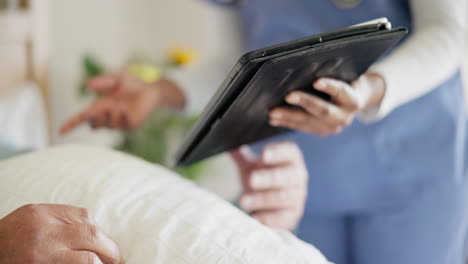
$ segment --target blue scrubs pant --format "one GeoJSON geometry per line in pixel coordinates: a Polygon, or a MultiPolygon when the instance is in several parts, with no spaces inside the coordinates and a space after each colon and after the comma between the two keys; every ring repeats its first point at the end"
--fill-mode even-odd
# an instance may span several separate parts
{"type": "Polygon", "coordinates": [[[306,215],[306,220],[300,230],[300,236],[305,238],[323,252],[327,258],[337,264],[466,264],[466,258],[468,251],[467,237],[468,221],[466,205],[468,201],[468,186],[466,177],[462,183],[454,184],[441,183],[412,201],[407,203],[402,207],[345,215],[306,215]]]}

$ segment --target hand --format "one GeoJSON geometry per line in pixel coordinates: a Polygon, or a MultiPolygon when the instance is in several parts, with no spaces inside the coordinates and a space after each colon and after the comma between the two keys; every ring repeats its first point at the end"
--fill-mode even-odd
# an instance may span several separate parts
{"type": "Polygon", "coordinates": [[[293,230],[299,222],[303,214],[307,192],[308,173],[304,163],[301,151],[296,144],[288,142],[273,144],[269,145],[264,149],[261,157],[257,157],[252,153],[248,147],[242,147],[231,154],[239,168],[244,191],[240,199],[240,207],[244,210],[252,213],[252,216],[265,225],[275,228],[287,230],[293,230]]]}
{"type": "Polygon", "coordinates": [[[326,93],[332,97],[330,102],[324,100],[314,95],[299,91],[293,92],[286,97],[286,100],[289,104],[299,106],[302,110],[293,109],[284,107],[275,108],[270,113],[270,124],[273,126],[279,126],[323,136],[341,132],[343,128],[350,125],[359,112],[375,105],[379,105],[385,95],[385,81],[379,74],[373,73],[368,73],[363,75],[357,80],[350,85],[342,81],[326,78],[320,78],[313,85],[316,90],[326,93]]]}
{"type": "Polygon", "coordinates": [[[79,125],[84,122],[89,122],[93,129],[104,127],[115,129],[129,130],[140,127],[144,122],[153,112],[157,108],[168,106],[168,107],[181,108],[185,103],[185,99],[183,94],[180,89],[171,82],[167,80],[161,80],[155,83],[145,83],[127,74],[115,74],[102,76],[93,79],[88,82],[89,89],[97,92],[101,94],[92,105],[66,122],[60,130],[61,135],[67,133],[79,125]]]}
{"type": "Polygon", "coordinates": [[[0,219],[0,263],[4,264],[23,263],[35,263],[39,264],[58,263],[81,264],[100,264],[104,263],[115,264],[122,263],[120,253],[117,245],[105,234],[98,228],[86,209],[63,205],[44,205],[29,205],[21,207],[2,219],[0,219]]]}

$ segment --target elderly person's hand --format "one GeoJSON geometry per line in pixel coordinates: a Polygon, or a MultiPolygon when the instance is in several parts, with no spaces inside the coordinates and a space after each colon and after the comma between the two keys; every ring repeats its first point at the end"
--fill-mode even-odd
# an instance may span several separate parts
{"type": "Polygon", "coordinates": [[[98,228],[86,209],[63,205],[47,205],[28,205],[20,208],[0,220],[0,264],[29,263],[45,264],[54,263],[81,264],[100,264],[104,263],[115,264],[121,263],[121,256],[117,245],[105,234],[98,228]]]}
{"type": "Polygon", "coordinates": [[[302,217],[304,209],[307,192],[308,174],[303,160],[302,153],[296,144],[287,142],[268,145],[264,149],[261,157],[256,157],[249,148],[244,146],[232,153],[232,156],[238,165],[241,176],[244,192],[240,199],[240,207],[244,210],[251,213],[253,217],[268,226],[279,229],[292,230],[296,227],[302,217]]]}
{"type": "Polygon", "coordinates": [[[342,81],[328,78],[320,78],[312,86],[317,90],[330,95],[332,101],[327,101],[314,95],[305,92],[299,91],[292,92],[286,97],[286,101],[292,105],[298,106],[302,109],[293,109],[285,107],[280,107],[273,109],[270,113],[270,125],[275,126],[286,127],[291,129],[323,136],[338,133],[345,127],[351,124],[358,112],[365,110],[373,106],[380,104],[383,99],[385,92],[385,82],[382,76],[376,73],[366,73],[350,85],[342,81]]]}
{"type": "Polygon", "coordinates": [[[119,73],[100,76],[90,80],[87,84],[89,90],[99,93],[99,97],[86,109],[68,120],[60,129],[61,134],[67,133],[82,123],[89,123],[93,129],[102,128],[129,130],[140,127],[156,109],[164,107],[177,108],[182,108],[185,103],[185,98],[182,92],[173,82],[164,79],[151,83],[145,83],[130,75],[125,73],[119,73]]]}

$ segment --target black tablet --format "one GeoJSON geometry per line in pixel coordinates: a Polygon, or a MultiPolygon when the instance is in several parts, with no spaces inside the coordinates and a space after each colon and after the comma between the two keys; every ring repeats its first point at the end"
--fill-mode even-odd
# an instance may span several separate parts
{"type": "Polygon", "coordinates": [[[287,104],[284,100],[285,96],[294,90],[302,90],[327,99],[328,95],[312,89],[311,84],[320,77],[327,77],[339,79],[351,83],[367,70],[371,65],[400,40],[407,32],[406,28],[392,29],[390,23],[384,19],[318,35],[250,52],[242,56],[210,101],[176,154],[174,165],[179,166],[185,166],[220,153],[232,150],[242,145],[256,142],[289,131],[286,129],[269,126],[269,112],[272,108],[287,104]]]}

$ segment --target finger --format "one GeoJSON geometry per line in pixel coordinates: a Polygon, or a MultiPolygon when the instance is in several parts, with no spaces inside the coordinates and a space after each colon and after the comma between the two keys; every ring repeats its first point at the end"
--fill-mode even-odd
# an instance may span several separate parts
{"type": "Polygon", "coordinates": [[[122,106],[118,107],[118,111],[120,116],[118,127],[120,127],[118,128],[125,131],[130,129],[130,126],[128,117],[129,113],[127,109],[124,105],[120,105],[122,106]]]}
{"type": "Polygon", "coordinates": [[[93,224],[86,224],[74,223],[76,224],[63,226],[61,232],[56,233],[57,239],[61,240],[67,248],[79,251],[87,251],[95,253],[104,263],[121,263],[121,256],[120,251],[116,243],[101,230],[100,228],[93,224]]]}
{"type": "Polygon", "coordinates": [[[100,115],[100,111],[102,111],[104,106],[105,106],[109,103],[106,98],[101,98],[96,101],[89,107],[86,110],[75,116],[68,121],[61,127],[60,132],[61,134],[65,134],[69,132],[75,128],[79,125],[84,122],[89,121],[91,125],[91,127],[95,127],[96,120],[96,116],[100,115]]]}
{"type": "Polygon", "coordinates": [[[321,120],[316,117],[304,112],[300,110],[284,108],[279,108],[272,110],[270,116],[270,125],[277,127],[285,127],[294,130],[302,131],[308,133],[316,134],[321,136],[325,136],[330,134],[337,133],[341,131],[342,127],[337,125],[331,125],[321,120]]]}
{"type": "Polygon", "coordinates": [[[115,129],[116,128],[123,128],[122,125],[122,110],[119,108],[117,108],[110,111],[109,112],[109,122],[108,124],[109,128],[115,129]]]}
{"type": "Polygon", "coordinates": [[[290,94],[286,97],[286,101],[290,104],[295,105],[302,107],[305,111],[312,115],[319,118],[329,124],[334,125],[349,125],[350,118],[350,114],[344,111],[340,108],[314,95],[308,94],[304,92],[297,91],[290,94]]]}
{"type": "Polygon", "coordinates": [[[68,133],[72,130],[74,129],[82,123],[88,120],[89,118],[90,112],[91,111],[87,110],[76,115],[64,123],[61,128],[60,127],[59,133],[63,135],[64,134],[68,133]]]}
{"type": "Polygon", "coordinates": [[[249,146],[245,145],[244,145],[239,148],[231,152],[230,154],[233,159],[239,168],[244,168],[248,167],[258,159],[256,155],[249,146]]]}
{"type": "Polygon", "coordinates": [[[305,168],[296,164],[295,166],[276,167],[256,170],[251,174],[249,185],[250,189],[257,191],[263,190],[284,188],[289,186],[293,186],[304,185],[307,180],[307,173],[305,168]]]}
{"type": "Polygon", "coordinates": [[[129,114],[128,108],[124,106],[123,105],[120,109],[121,113],[121,125],[122,129],[126,131],[130,130],[131,126],[130,125],[130,121],[128,116],[129,114]]]}
{"type": "Polygon", "coordinates": [[[262,160],[264,164],[271,165],[275,165],[282,164],[290,162],[296,163],[302,161],[302,153],[298,146],[294,142],[290,142],[286,141],[286,142],[275,143],[267,145],[263,150],[262,155],[262,160]]]}
{"type": "Polygon", "coordinates": [[[91,115],[90,118],[91,127],[94,129],[102,128],[103,127],[107,127],[109,122],[110,117],[109,108],[105,106],[97,107],[91,115]]]}
{"type": "Polygon", "coordinates": [[[345,82],[333,79],[327,78],[319,78],[314,84],[314,88],[322,92],[329,94],[332,98],[332,100],[340,105],[353,110],[358,110],[360,105],[354,90],[350,85],[345,82]]]}
{"type": "Polygon", "coordinates": [[[117,74],[107,74],[109,75],[104,75],[100,76],[90,79],[87,83],[88,88],[93,91],[100,92],[111,92],[115,91],[118,87],[119,79],[120,81],[120,76],[117,74]]]}
{"type": "MultiPolygon", "coordinates": [[[[67,250],[62,252],[58,253],[52,262],[53,263],[57,263],[78,264],[104,264],[95,253],[88,251],[67,250]]],[[[108,262],[108,263],[112,263],[113,262],[108,262]]]]}
{"type": "Polygon", "coordinates": [[[57,204],[44,204],[49,210],[48,212],[56,219],[61,223],[68,224],[78,223],[85,224],[94,224],[96,223],[95,219],[87,209],[73,206],[57,204]]]}
{"type": "Polygon", "coordinates": [[[272,228],[291,231],[297,226],[300,220],[302,213],[297,209],[286,209],[282,210],[273,210],[257,212],[251,216],[256,219],[261,223],[272,228]]]}
{"type": "Polygon", "coordinates": [[[306,192],[305,188],[295,187],[296,188],[291,188],[279,190],[273,190],[258,192],[252,192],[242,195],[239,202],[242,209],[249,212],[256,211],[276,209],[293,208],[297,207],[302,206],[305,200],[306,192]]]}

